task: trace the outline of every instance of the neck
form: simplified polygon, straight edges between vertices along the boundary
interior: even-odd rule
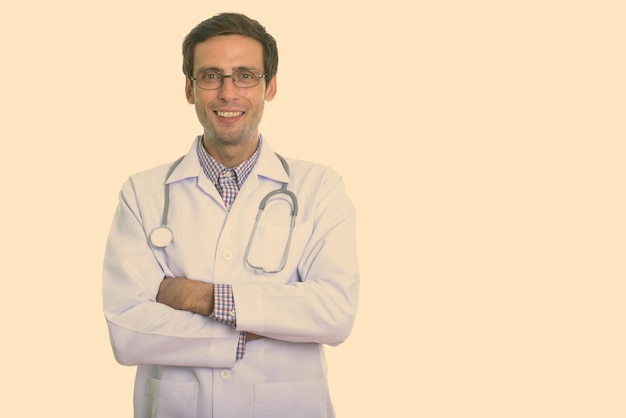
[[[258,136],[253,140],[242,143],[236,143],[232,144],[220,142],[213,140],[207,140],[206,134],[203,138],[203,145],[208,154],[210,155],[227,168],[235,167],[252,156],[257,149],[259,144]]]

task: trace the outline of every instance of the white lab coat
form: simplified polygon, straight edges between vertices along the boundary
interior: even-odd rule
[[[137,365],[134,395],[135,417],[210,418],[283,417],[334,417],[328,390],[323,344],[336,345],[344,341],[351,331],[357,307],[359,276],[357,265],[354,209],[340,178],[331,168],[289,158],[289,177],[265,139],[258,162],[241,189],[230,211],[226,210],[216,189],[203,173],[197,157],[196,142],[169,178],[170,196],[168,223],[174,234],[174,241],[165,249],[154,249],[148,242],[148,234],[161,224],[164,201],[164,181],[171,163],[131,176],[120,191],[120,201],[111,226],[104,262],[103,283],[104,311],[116,360],[125,365]],[[286,181],[299,200],[299,212],[286,267],[278,274],[260,273],[248,267],[243,258],[260,202],[265,195],[281,186]],[[218,283],[232,283],[236,308],[237,329],[197,314],[176,310],[155,301],[162,278],[176,276]],[[278,196],[269,203],[261,221],[250,257],[252,264],[278,265],[285,245],[290,217],[288,200]],[[244,359],[235,361],[237,343],[240,329],[267,337],[247,342]]]

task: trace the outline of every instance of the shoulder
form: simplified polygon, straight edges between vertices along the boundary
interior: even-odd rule
[[[132,174],[128,177],[127,182],[138,184],[143,184],[155,182],[159,182],[163,183],[166,179],[168,171],[174,162],[165,163],[146,169],[136,172]]]
[[[345,195],[345,188],[342,177],[335,169],[329,166],[322,164],[304,160],[289,158],[285,158],[289,165],[290,170],[289,181],[289,188],[304,199],[308,198],[318,201],[327,197]]]
[[[285,157],[285,158],[289,165],[290,173],[290,178],[299,179],[299,178],[319,181],[327,179],[339,179],[340,177],[338,173],[331,167],[326,165],[304,160]]]
[[[122,186],[122,194],[145,195],[155,194],[157,193],[162,194],[166,181],[175,161],[165,163],[143,170],[136,172],[129,176]]]
[[[166,181],[170,182],[187,178],[197,176],[200,169],[197,153],[197,142],[198,138],[196,138],[189,149],[186,154],[182,155],[171,161],[163,163],[153,167],[136,172],[128,177],[124,185],[125,188],[131,187],[148,188],[159,187],[161,191]]]

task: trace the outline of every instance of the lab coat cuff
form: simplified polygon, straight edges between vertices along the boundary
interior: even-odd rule
[[[263,331],[265,322],[265,315],[263,314],[262,301],[258,286],[246,284],[232,284],[233,299],[237,307],[236,316],[236,329],[259,333]]]

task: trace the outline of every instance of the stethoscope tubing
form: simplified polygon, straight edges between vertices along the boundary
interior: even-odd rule
[[[269,193],[264,196],[259,205],[259,209],[256,216],[252,232],[245,251],[244,258],[247,265],[255,270],[267,273],[278,273],[284,269],[287,261],[298,212],[298,200],[295,194],[291,191],[287,189],[287,183],[282,183],[282,187]],[[278,267],[274,269],[269,269],[265,267],[254,265],[249,261],[249,257],[252,245],[258,226],[267,203],[270,199],[279,194],[284,194],[288,196],[291,204],[291,218],[289,232],[285,248],[282,259]],[[149,241],[152,246],[159,249],[165,248],[173,241],[174,237],[173,231],[167,225],[167,220],[169,212],[170,196],[169,184],[168,181],[170,176],[183,159],[184,156],[176,160],[169,169],[167,173],[164,185],[164,204],[161,225],[153,230],[149,235]],[[276,154],[284,168],[288,176],[290,175],[289,165],[281,155]]]

